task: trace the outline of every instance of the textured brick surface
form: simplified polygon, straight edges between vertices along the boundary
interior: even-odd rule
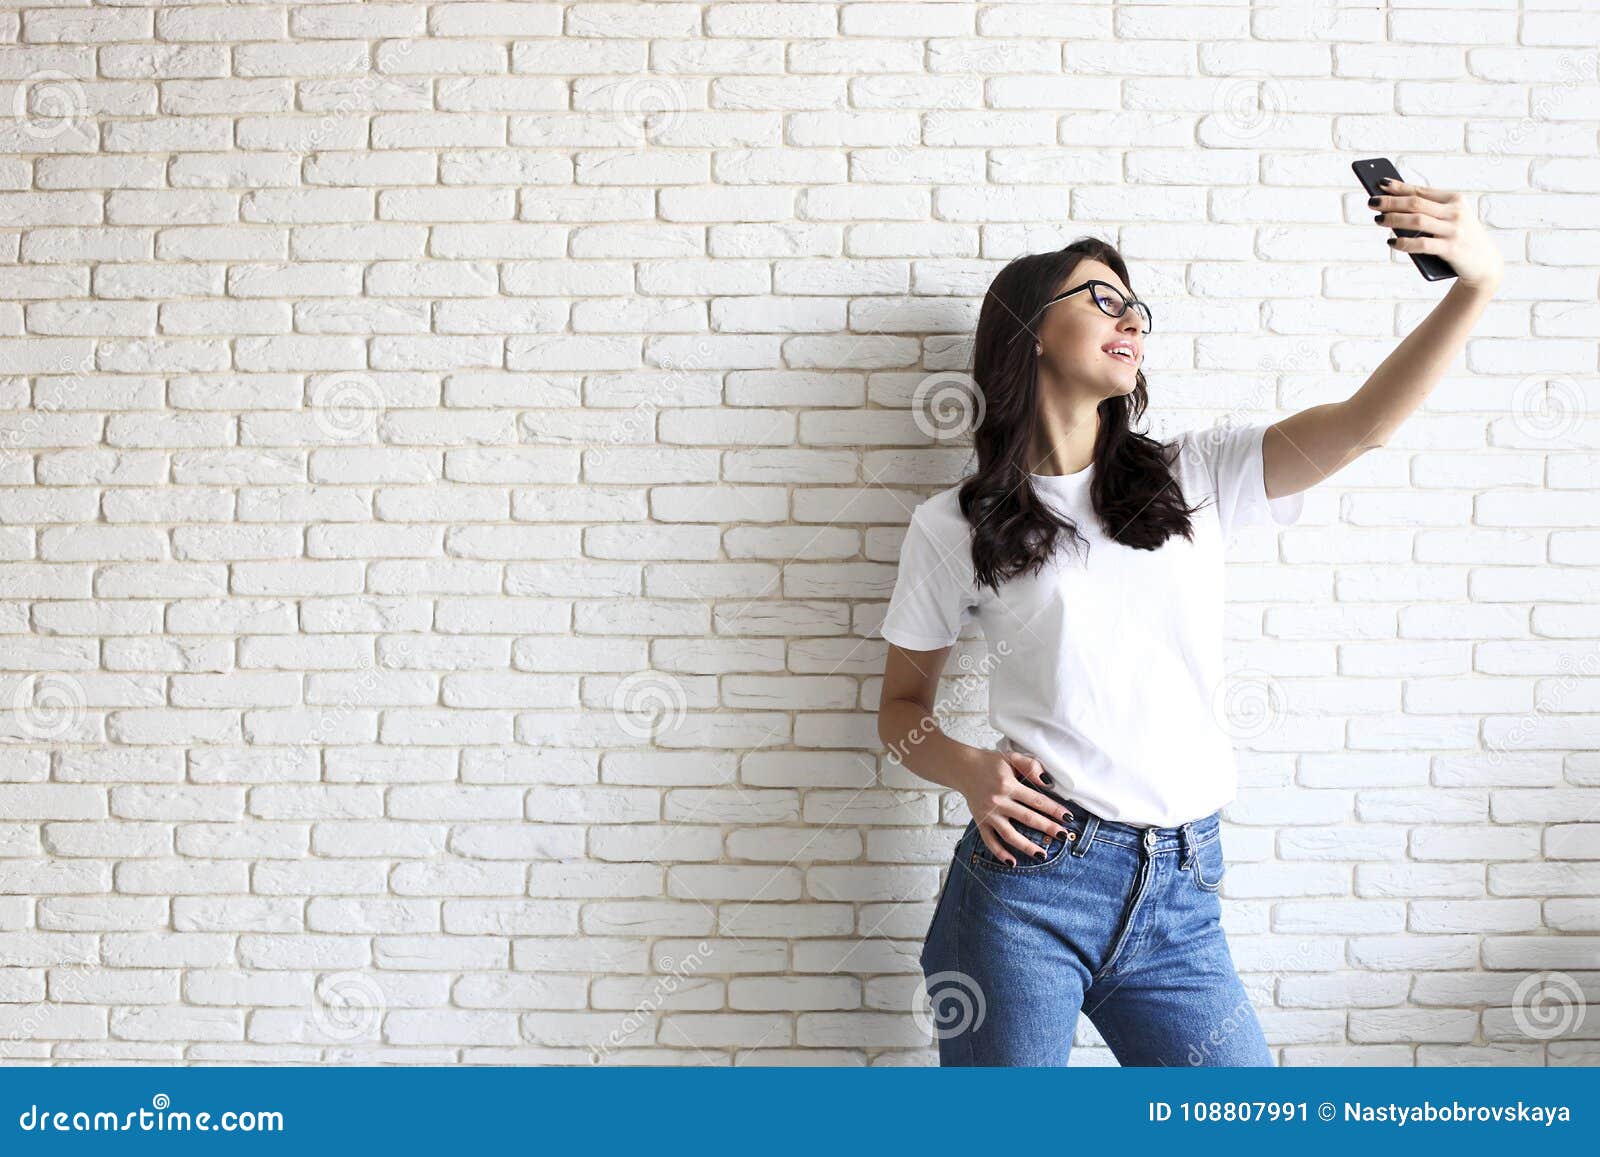
[[[1310,493],[1301,524],[1235,540],[1226,621],[1240,731],[1241,793],[1226,813],[1225,926],[1281,1064],[1600,1064],[1600,939],[1600,660],[1596,286],[1600,266],[1592,8],[1571,4],[1424,6],[686,2],[81,5],[0,11],[0,691],[0,1056],[13,1061],[929,1064],[935,1056],[914,1016],[918,950],[963,812],[885,756],[875,732],[882,620],[908,510],[964,473],[966,449],[929,425],[929,375],[966,369],[980,294],[1006,260],[1096,232],[1120,245],[1158,319],[1147,365],[1157,432],[1282,414],[1350,394],[1442,293],[1384,247],[1348,164],[1386,152],[1419,181],[1473,191],[1508,260],[1505,282],[1463,354],[1397,438]],[[943,716],[958,738],[990,745],[981,678],[951,685]],[[1087,1021],[1075,1063],[1111,1062]],[[974,632],[952,662],[984,657]]]

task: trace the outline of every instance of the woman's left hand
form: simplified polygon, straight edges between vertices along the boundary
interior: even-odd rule
[[[1392,181],[1377,195],[1374,210],[1383,216],[1379,223],[1386,228],[1418,230],[1432,236],[1391,238],[1392,248],[1405,253],[1430,253],[1444,258],[1457,273],[1459,283],[1482,288],[1497,288],[1503,272],[1503,259],[1478,218],[1473,200],[1458,192]]]

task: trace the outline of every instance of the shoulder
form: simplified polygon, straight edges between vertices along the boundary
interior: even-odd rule
[[[971,540],[972,528],[961,508],[960,501],[960,483],[925,498],[912,512],[912,520],[924,532],[936,540],[950,547]]]
[[[1214,485],[1233,463],[1259,456],[1261,440],[1269,423],[1226,421],[1207,426],[1188,429],[1170,439],[1176,450],[1173,466],[1175,472],[1203,479]]]

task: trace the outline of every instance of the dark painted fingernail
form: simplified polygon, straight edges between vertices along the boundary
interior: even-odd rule
[[[1045,857],[1045,853],[1041,850],[1042,851],[1036,851],[1033,855],[1034,860],[1041,860]]]
[[[1386,177],[1379,180],[1380,187],[1387,187],[1394,179]]]
[[[1374,221],[1381,223],[1384,218],[1384,214],[1380,213],[1374,216]]]
[[[1053,785],[1053,780],[1049,773],[1041,771],[1040,775],[1041,781],[1047,785]]]
[[[1367,203],[1369,207],[1376,207],[1378,203],[1379,198],[1375,196],[1369,198]]]
[[[1396,238],[1387,238],[1387,245],[1394,246],[1396,243]]]
[[[1070,812],[1062,814],[1062,823],[1070,822],[1072,816]]]

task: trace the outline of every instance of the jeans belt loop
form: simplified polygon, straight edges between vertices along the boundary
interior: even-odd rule
[[[1076,857],[1081,857],[1085,855],[1099,825],[1099,820],[1097,816],[1084,813],[1082,817],[1084,821],[1083,827],[1073,844],[1071,854]],[[1084,809],[1079,808],[1079,813]]]
[[[1180,869],[1187,867],[1193,858],[1194,842],[1191,820],[1179,826],[1180,844]]]

